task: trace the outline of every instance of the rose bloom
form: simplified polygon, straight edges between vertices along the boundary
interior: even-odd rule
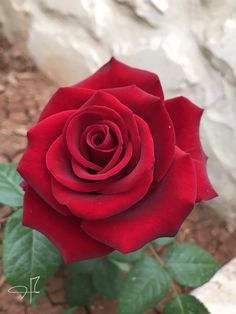
[[[28,146],[18,166],[18,170],[24,180],[24,199],[23,224],[44,233],[59,249],[67,262],[104,256],[115,249],[126,254],[138,249],[152,240],[160,237],[175,236],[182,223],[197,202],[215,197],[216,193],[210,183],[206,171],[207,158],[201,146],[199,135],[199,124],[203,110],[184,97],[179,97],[165,100],[159,78],[153,73],[127,66],[113,58],[89,78],[73,86],[61,88],[55,93],[44,109],[37,124],[28,131]]]

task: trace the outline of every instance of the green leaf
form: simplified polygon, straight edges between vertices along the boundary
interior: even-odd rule
[[[153,241],[154,243],[160,246],[163,246],[171,244],[175,239],[175,237],[161,237],[163,238],[159,238]]]
[[[121,273],[118,267],[113,263],[108,260],[104,259],[105,260],[100,260],[93,272],[93,282],[96,289],[100,294],[110,299],[112,299],[116,298],[120,289],[122,281],[122,278]]]
[[[80,307],[84,306],[88,304],[89,304],[96,294],[96,291],[93,284],[91,274],[87,273],[83,274],[80,274],[72,277],[67,280],[65,288],[65,299],[67,304],[71,307],[77,306]]]
[[[122,263],[130,262],[134,262],[140,259],[144,256],[145,248],[146,247],[141,248],[141,249],[131,253],[125,254],[120,253],[119,251],[115,251],[108,255],[107,258],[115,260],[119,262],[124,262]]]
[[[189,287],[196,287],[200,286],[209,280],[215,273],[219,269],[219,265],[217,261],[206,251],[199,247],[188,243],[179,243],[181,244],[176,244],[171,247],[165,259],[166,267],[169,272],[179,284]]]
[[[92,272],[99,261],[96,259],[90,259],[92,260],[87,260],[79,262],[77,262],[67,265],[67,268],[75,275],[77,274],[88,273]]]
[[[210,313],[207,309],[199,300],[194,297],[190,295],[181,295],[183,296],[178,296],[174,298],[173,298],[168,302],[164,308],[163,313],[164,314],[210,314]]]
[[[22,206],[23,200],[23,192],[20,186],[19,185],[21,180],[22,180],[19,174],[17,173],[16,168],[16,164],[12,163],[7,163],[3,164],[0,164],[0,203],[3,204],[14,207],[18,207]]]
[[[121,290],[118,311],[119,314],[140,314],[156,305],[158,303],[164,298],[168,291],[170,286],[170,280],[169,276],[156,260],[151,257],[146,257],[136,263],[128,274],[123,283]]]
[[[31,303],[34,293],[32,294],[28,293],[33,290],[40,292],[46,284],[48,279],[57,271],[62,261],[60,255],[54,246],[45,236],[38,232],[29,228],[23,227],[21,221],[22,211],[20,210],[16,212],[9,218],[5,228],[3,242],[3,268],[7,280],[13,287],[18,286],[17,290],[22,294],[28,292],[25,296]]]
[[[115,260],[111,259],[110,260],[111,262],[117,266],[120,270],[120,271],[125,272],[126,272],[126,273],[130,270],[131,266],[129,263],[119,262]]]
[[[64,311],[64,314],[73,314],[73,312],[78,308],[76,307],[71,307],[73,308],[69,308]]]

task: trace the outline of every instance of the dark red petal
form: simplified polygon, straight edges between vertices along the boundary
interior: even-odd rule
[[[105,172],[100,173],[100,172],[93,174],[89,173],[86,168],[80,165],[73,159],[72,160],[72,167],[75,174],[79,177],[83,179],[90,180],[104,180],[109,178],[115,175],[125,168],[129,162],[132,156],[133,151],[133,147],[130,141],[128,144],[124,153],[124,155],[120,161],[113,167],[107,171]]]
[[[72,169],[71,162],[71,158],[65,146],[62,136],[59,136],[53,143],[48,150],[46,157],[46,164],[48,169],[52,175],[55,180],[52,179],[52,184],[54,184],[54,181],[57,181],[66,188],[79,192],[93,192],[98,191],[103,188],[112,182],[112,180],[104,182],[88,181],[82,180],[75,175]]]
[[[121,193],[125,191],[130,190],[138,183],[136,182],[142,181],[146,174],[150,172],[151,169],[154,173],[154,165],[155,161],[154,152],[154,145],[152,137],[149,129],[147,125],[144,120],[137,116],[135,116],[139,130],[140,135],[142,143],[141,152],[139,161],[134,169],[126,175],[111,184],[106,186],[105,188],[101,189],[100,193],[105,194],[114,194]]]
[[[76,109],[80,108],[95,92],[95,91],[86,88],[72,87],[62,87],[64,88],[59,88],[49,101],[48,103],[42,112],[40,116],[39,121],[43,120],[49,116],[59,112],[64,111]]]
[[[98,164],[103,167],[109,162],[117,148],[117,141],[115,137],[111,134],[108,125],[100,123],[98,124],[92,125],[86,129],[83,135],[82,134],[81,141],[86,143],[89,152],[90,158],[91,160],[95,160],[97,164]],[[83,137],[85,138],[83,140],[82,137]]]
[[[196,178],[193,163],[189,155],[178,149],[176,151],[176,157],[165,177],[159,184],[157,189],[147,194],[142,200],[127,211],[113,217],[98,221],[83,221],[82,226],[83,230],[96,239],[124,253],[127,253],[138,249],[155,238],[175,235],[183,221],[193,208],[196,197]]]
[[[26,150],[18,166],[18,170],[21,175],[30,186],[51,206],[57,210],[64,214],[68,213],[67,207],[59,205],[53,196],[51,190],[51,176],[46,166],[46,155],[48,150],[51,145],[57,138],[61,134],[66,121],[69,117],[75,113],[74,109],[69,111],[66,111],[53,115],[42,121],[29,130],[28,135],[28,145]]]
[[[148,127],[144,121],[139,121],[140,129],[140,135],[143,143],[140,160],[140,164],[134,172],[134,176],[132,172],[128,176],[119,182],[118,180],[111,184],[111,187],[108,193],[115,193],[110,195],[106,194],[102,195],[96,194],[80,193],[76,193],[72,190],[66,189],[57,182],[53,182],[53,192],[55,197],[61,204],[65,204],[71,211],[75,215],[81,218],[88,219],[101,219],[115,215],[127,209],[142,199],[147,192],[153,180],[153,174],[154,154],[152,138]]]
[[[173,122],[174,127],[176,136],[176,144],[184,151],[190,154],[193,159],[196,171],[197,181],[197,201],[206,200],[213,198],[217,195],[208,178],[206,169],[207,157],[203,150],[200,140],[199,131],[200,120],[203,112],[203,110],[194,104],[186,98],[182,97],[178,97],[165,101],[166,107]]]
[[[166,108],[171,118],[174,125],[176,137],[176,143],[179,148],[186,152],[190,152],[191,157],[201,160],[205,158],[205,155],[201,146],[199,135],[199,127],[200,121],[203,111],[203,110],[195,105],[186,98],[182,97],[177,97],[165,101]]]
[[[99,170],[99,173],[103,173],[112,168],[118,161],[123,151],[123,138],[121,132],[119,128],[116,124],[111,121],[107,120],[101,120],[100,123],[104,124],[109,127],[109,131],[113,133],[115,136],[117,144],[112,150],[113,150],[113,154],[109,161],[108,161],[104,167]],[[90,154],[88,154],[93,152],[89,151],[88,150],[86,136],[87,136],[86,129],[83,133],[80,139],[80,153],[88,159],[90,159]],[[94,126],[91,126],[87,128],[91,128]],[[77,162],[74,159],[73,162]]]
[[[98,107],[100,110],[101,114],[106,112],[108,109],[119,115],[122,119],[125,125],[125,127],[120,123],[117,122],[117,124],[120,128],[124,139],[124,144],[125,146],[127,141],[126,138],[126,134],[128,130],[128,132],[130,139],[133,145],[133,153],[131,162],[129,164],[129,170],[133,168],[137,164],[140,153],[140,148],[141,144],[137,125],[132,111],[128,107],[123,105],[118,99],[108,93],[102,91],[98,91],[95,95],[88,100],[82,107],[84,109],[95,108],[94,104],[99,105]]]
[[[156,168],[156,175],[157,181],[160,181],[167,171],[173,161],[175,149],[175,136],[172,122],[167,112],[165,107],[160,99],[156,97],[145,92],[136,86],[129,86],[122,88],[113,88],[106,91],[113,95],[129,108],[136,114],[146,121],[149,127],[152,134],[153,139],[155,148]]]
[[[131,67],[119,61],[112,57],[111,60],[103,66],[95,73],[83,81],[77,84],[77,86],[99,90],[100,89],[110,88],[117,87],[121,87],[134,84],[149,93],[159,97],[163,100],[164,97],[160,81],[157,75],[151,72]]]
[[[88,236],[81,228],[81,220],[73,216],[62,216],[54,210],[46,203],[28,186],[25,193],[24,201],[23,222],[25,226],[33,228],[44,234],[46,236],[54,243],[62,254],[66,263],[70,263],[70,262],[98,257],[106,255],[112,251],[112,249]]]
[[[119,127],[123,137],[124,145],[126,145],[128,141],[128,137],[127,128],[121,116],[115,111],[107,107],[94,105],[96,106],[83,107],[75,116],[74,115],[71,119],[67,124],[64,131],[65,138],[67,145],[68,149],[76,162],[84,167],[92,169],[98,171],[102,170],[101,166],[100,166],[86,158],[86,156],[83,156],[82,153],[86,148],[81,146],[84,144],[80,142],[83,132],[87,126],[98,123],[99,121],[108,120],[115,123]],[[91,101],[97,99],[97,94],[91,98]],[[113,98],[115,97],[109,96]]]
[[[152,171],[149,171],[141,181],[137,182],[135,188],[122,193],[109,195],[104,195],[88,193],[80,193],[67,189],[61,185],[56,181],[54,181],[52,187],[53,193],[56,199],[62,204],[66,204],[66,205],[74,215],[83,219],[93,220],[106,218],[124,211],[140,200],[147,192],[149,186],[153,179]]]
[[[100,170],[99,173],[104,173],[112,168],[118,161],[123,151],[123,145],[124,143],[123,138],[121,132],[119,128],[116,124],[111,121],[105,120],[100,121],[110,127],[110,131],[115,135],[117,143],[117,146],[115,151],[109,162],[105,165],[105,167]]]
[[[215,191],[210,182],[207,174],[206,163],[206,161],[199,161],[195,159],[193,159],[194,165],[195,165],[197,181],[197,197],[196,202],[199,202],[203,200],[208,200],[218,196],[217,192]]]

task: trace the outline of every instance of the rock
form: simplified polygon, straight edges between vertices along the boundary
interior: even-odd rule
[[[220,269],[210,281],[201,287],[194,290],[191,294],[198,298],[199,300],[203,302],[208,309],[210,313],[215,314],[236,314],[236,258],[230,261],[230,262]]]
[[[0,94],[4,92],[6,88],[7,87],[1,84],[0,85]]]
[[[235,192],[236,178],[236,109],[235,105],[236,99],[235,87],[236,83],[236,62],[235,53],[236,39],[234,35],[236,31],[236,0],[174,0],[119,0],[87,1],[27,0],[2,0],[0,10],[0,21],[6,34],[12,39],[24,45],[28,50],[41,70],[54,80],[61,85],[72,84],[84,78],[93,72],[113,55],[131,65],[151,70],[157,73],[160,77],[167,97],[173,97],[179,95],[185,95],[205,109],[201,126],[201,135],[204,147],[210,158],[208,166],[211,179],[219,194],[218,198],[207,203],[211,207],[215,209],[232,227],[236,229],[236,196]]]
[[[169,0],[150,0],[150,1],[157,9],[158,10],[162,13],[165,13],[167,10],[169,6],[168,1]]]

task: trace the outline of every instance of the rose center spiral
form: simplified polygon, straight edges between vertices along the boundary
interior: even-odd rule
[[[86,142],[89,147],[96,150],[111,152],[115,149],[117,145],[117,141],[114,136],[108,125],[99,124],[95,124],[86,128],[85,132],[86,134]]]

